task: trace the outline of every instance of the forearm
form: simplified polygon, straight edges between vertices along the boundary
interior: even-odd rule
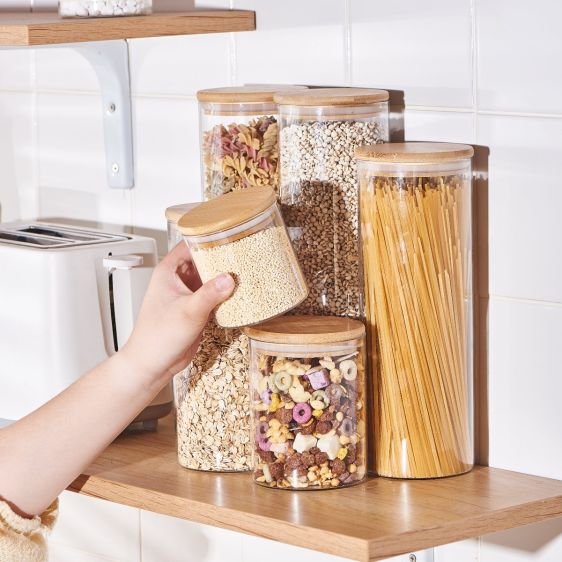
[[[123,354],[118,354],[95,368],[62,393],[33,413],[0,432],[0,495],[17,507],[20,511],[32,515],[41,513],[92,461],[123,429],[156,394],[165,381],[144,374]]]

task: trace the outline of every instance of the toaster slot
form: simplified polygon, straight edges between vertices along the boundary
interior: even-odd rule
[[[49,236],[61,239],[73,241],[90,241],[103,238],[105,241],[106,237],[96,237],[86,234],[78,233],[71,231],[66,231],[37,226],[29,226],[18,230],[18,232],[39,235]]]
[[[20,231],[0,231],[0,242],[5,241],[11,243],[16,243],[37,246],[59,246],[67,243],[63,240],[58,240],[54,238],[38,235],[34,235],[18,232]]]

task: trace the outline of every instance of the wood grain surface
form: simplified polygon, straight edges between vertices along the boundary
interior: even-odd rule
[[[355,487],[338,490],[295,492],[266,489],[253,484],[249,474],[207,473],[187,470],[177,465],[173,419],[169,417],[161,422],[158,431],[154,433],[122,436],[106,450],[88,470],[70,486],[73,491],[134,507],[262,537],[331,554],[367,562],[562,516],[562,482],[498,469],[477,467],[468,474],[444,479],[407,481],[373,478]]]
[[[185,12],[156,13],[144,16],[101,18],[61,18],[55,13],[0,13],[0,46],[33,46],[106,40],[125,39],[238,31],[250,31],[255,29],[255,13],[251,11],[231,10],[214,10],[194,11]]]

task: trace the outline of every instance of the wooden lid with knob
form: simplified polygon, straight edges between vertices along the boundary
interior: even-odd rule
[[[197,92],[197,99],[201,102],[230,103],[273,103],[274,99],[274,93],[282,91],[296,91],[307,90],[306,86],[271,84],[270,85],[264,84],[264,85],[229,87],[216,88],[201,90]]]
[[[256,217],[271,207],[276,201],[275,191],[268,187],[253,187],[229,193],[200,204],[182,216],[178,223],[179,230],[186,236],[199,236],[213,234],[235,227]]]
[[[367,105],[386,101],[390,98],[388,91],[368,88],[349,88],[341,87],[339,88],[317,88],[294,92],[289,91],[279,92],[275,94],[274,101],[281,105],[286,105],[307,106],[311,107],[320,106],[356,106]]]
[[[280,316],[256,325],[244,328],[243,332],[252,339],[268,343],[289,344],[322,344],[339,343],[359,338],[365,335],[365,327],[360,321],[347,318],[328,316]]]
[[[471,158],[474,154],[474,150],[472,146],[463,144],[431,142],[405,142],[403,143],[391,143],[361,146],[356,150],[355,155],[357,159],[362,160],[384,163],[431,163],[452,162],[458,160]]]

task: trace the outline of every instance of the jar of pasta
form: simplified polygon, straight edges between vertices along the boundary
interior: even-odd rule
[[[471,168],[472,146],[458,144],[411,142],[361,147],[356,152],[360,190],[361,227],[370,361],[376,381],[373,408],[374,463],[378,475],[403,478],[425,478],[449,476],[466,472],[473,467],[472,362],[473,344],[472,333]]]
[[[278,92],[274,98],[279,106],[280,128],[280,199],[282,210],[295,250],[303,268],[310,292],[306,301],[293,312],[297,313],[360,317],[363,311],[360,272],[358,214],[358,195],[354,150],[361,145],[386,142],[388,138],[388,91],[360,88],[320,88],[296,92]]]
[[[364,358],[365,328],[361,322],[345,318],[305,316],[285,316],[243,329],[250,339],[250,371],[254,481],[269,488],[307,490],[332,489],[353,485],[365,479],[366,469],[365,362]]]
[[[223,328],[235,328],[257,323],[282,314],[300,304],[307,296],[308,290],[278,207],[274,191],[270,188],[250,188],[233,192],[201,204],[181,218],[178,226],[191,250],[193,259],[202,281],[206,282],[225,272],[231,274],[237,284],[232,296],[216,308],[215,316],[217,323]]]
[[[306,86],[278,85],[253,85],[251,86],[218,88],[202,90],[197,93],[200,112],[200,132],[203,199],[207,200],[237,190],[253,187],[267,186],[277,191],[278,183],[278,127],[277,106],[273,100],[274,92],[281,90],[305,90]]]

